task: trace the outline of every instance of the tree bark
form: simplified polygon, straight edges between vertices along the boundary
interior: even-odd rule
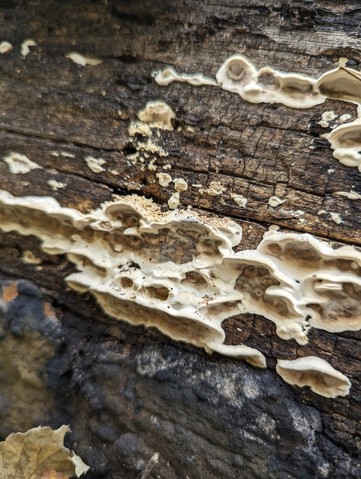
[[[161,186],[156,174],[163,171],[186,180],[189,188],[181,193],[181,209],[189,206],[221,218],[232,218],[243,227],[243,237],[238,249],[255,249],[270,225],[360,247],[360,202],[338,196],[334,192],[361,191],[359,170],[342,165],[333,157],[327,141],[318,137],[327,131],[318,124],[324,111],[356,116],[354,105],[330,100],[310,109],[292,109],[280,104],[252,104],[220,88],[174,83],[163,89],[153,80],[151,73],[168,65],[180,72],[201,72],[213,79],[219,67],[231,54],[242,53],[259,68],[265,66],[316,77],[336,66],[338,58],[346,57],[351,68],[361,69],[359,0],[340,1],[224,0],[217,2],[195,0],[72,2],[31,0],[27,2],[0,2],[1,36],[14,46],[11,52],[1,55],[0,159],[15,151],[41,166],[21,176],[10,173],[7,163],[0,160],[0,187],[16,196],[53,196],[62,205],[87,213],[114,195],[142,194],[167,210],[174,186]],[[66,288],[64,278],[76,269],[63,255],[48,256],[36,237],[0,232],[3,362],[0,392],[1,437],[45,423],[54,427],[69,423],[73,431],[68,443],[92,468],[86,478],[143,478],[149,459],[157,452],[161,455],[147,477],[176,478],[360,478],[361,424],[360,331],[334,333],[312,328],[307,346],[278,338],[273,323],[258,315],[240,315],[224,322],[227,343],[255,347],[267,356],[267,371],[169,339],[156,330],[132,326],[107,317],[89,294],[80,296]],[[349,396],[329,399],[284,383],[275,371],[276,361],[314,355],[325,359],[350,379],[352,386]],[[137,151],[135,138],[129,135],[129,125],[149,100],[163,100],[176,112],[172,131],[160,130],[156,140],[158,151],[141,161],[129,160]],[[98,66],[80,66],[65,56],[73,51],[102,60]],[[105,160],[103,172],[92,172],[85,159],[89,156]],[[20,44],[28,38],[36,42],[27,56],[20,55]],[[232,198],[233,193],[247,197],[247,207],[239,207]],[[276,208],[267,203],[271,195],[287,199]],[[42,263],[24,262],[24,254],[30,250]],[[209,194],[211,182],[217,182],[221,194]],[[341,214],[342,221],[336,224],[330,213]],[[55,189],[52,179],[67,186]],[[157,170],[147,168],[151,159]]]

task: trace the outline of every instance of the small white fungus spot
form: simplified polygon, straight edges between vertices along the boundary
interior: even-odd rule
[[[175,178],[173,181],[175,188],[175,190],[179,192],[186,191],[188,187],[188,185],[186,181],[182,178]]]
[[[276,207],[280,205],[286,201],[285,199],[281,199],[276,196],[273,196],[269,198],[268,203],[271,207]]]
[[[32,251],[28,250],[25,250],[22,256],[22,259],[24,263],[29,264],[33,264],[38,265],[42,263],[43,261],[42,259],[35,255]]]
[[[65,57],[69,59],[75,63],[76,64],[84,67],[84,66],[88,65],[92,66],[96,66],[102,63],[102,60],[90,57],[85,56],[77,52],[70,52],[65,55]]]
[[[13,48],[12,44],[7,41],[2,41],[0,44],[0,54],[6,54],[11,52]]]
[[[321,119],[321,120],[322,121],[318,122],[320,126],[324,128],[328,128],[329,127],[329,123],[337,118],[338,115],[333,111],[326,111],[322,114]]]
[[[179,206],[180,202],[180,196],[179,192],[175,192],[169,199],[168,201],[168,205],[170,209],[175,209]]]
[[[166,173],[157,173],[156,175],[158,179],[159,185],[163,187],[167,187],[171,183],[172,179],[170,175]]]
[[[87,156],[85,159],[86,162],[89,169],[91,170],[95,173],[99,173],[105,171],[105,170],[102,165],[103,165],[107,162],[104,159],[100,158],[95,158],[91,156]]]
[[[247,205],[248,199],[245,197],[244,196],[232,193],[230,195],[233,200],[237,205],[241,207],[245,207]]]
[[[30,39],[27,39],[21,43],[21,47],[20,48],[21,54],[23,57],[27,56],[30,52],[30,48],[28,47],[32,47],[37,46],[36,42],[34,40]]]
[[[139,111],[138,116],[141,121],[148,124],[150,127],[163,129],[166,130],[173,130],[173,126],[171,122],[172,119],[175,118],[175,114],[171,108],[165,102],[158,100],[160,101],[152,101],[148,102],[143,110]]]
[[[338,191],[332,194],[334,194],[334,195],[347,197],[348,199],[355,200],[361,199],[361,194],[358,193],[354,191],[346,192],[342,191]]]
[[[337,224],[340,224],[342,221],[342,219],[339,213],[331,212],[330,211],[330,215],[332,220],[333,221]]]
[[[134,137],[137,133],[138,134],[142,136],[149,136],[149,138],[152,134],[150,127],[146,124],[142,122],[138,121],[132,122],[131,122],[128,128],[128,132],[130,137]]]
[[[345,114],[341,115],[339,119],[341,123],[342,122],[345,122],[351,119],[352,117],[352,115],[350,114]]]
[[[32,170],[37,169],[42,169],[42,167],[36,163],[32,161],[25,155],[16,152],[12,152],[3,158],[3,160],[7,165],[10,173],[15,174],[25,174]]]
[[[216,180],[212,180],[209,185],[207,189],[201,188],[199,190],[200,194],[206,194],[210,196],[218,196],[225,192],[226,191],[226,187],[221,182]]]
[[[53,191],[57,191],[59,189],[65,188],[66,186],[67,185],[54,179],[49,179],[47,182],[50,187]]]

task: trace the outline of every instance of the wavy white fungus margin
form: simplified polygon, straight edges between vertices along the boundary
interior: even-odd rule
[[[357,167],[361,173],[361,117],[351,122],[341,125],[329,133],[326,137],[330,144],[333,151],[333,156],[342,164],[353,167]],[[361,82],[360,84],[360,91],[361,89]]]
[[[348,378],[343,374],[335,369],[323,359],[313,356],[309,356],[293,360],[277,360],[276,372],[281,376],[284,381],[292,385],[296,385],[300,387],[309,386],[313,392],[328,398],[334,398],[340,396],[346,396],[349,392],[351,384]]]
[[[294,73],[283,73],[268,67],[264,67],[257,71],[255,67],[247,58],[242,55],[233,55],[225,61],[217,73],[216,78],[218,82],[224,90],[230,91],[238,94],[245,100],[252,103],[280,103],[292,108],[309,108],[324,102],[326,98],[313,88],[317,81],[310,77]]]
[[[42,169],[42,166],[36,163],[31,160],[25,155],[15,152],[11,152],[1,159],[7,164],[9,172],[13,174],[25,174],[32,170],[37,169]]]
[[[361,253],[349,245],[334,249],[330,244],[306,234],[298,234],[268,231],[256,250],[245,250],[234,253],[233,248],[241,242],[242,230],[236,222],[189,211],[175,211],[164,213],[151,201],[134,195],[118,198],[87,214],[83,214],[74,209],[61,207],[55,199],[47,197],[14,197],[3,190],[0,194],[0,229],[40,237],[44,251],[50,254],[66,254],[80,271],[65,278],[72,288],[82,292],[90,290],[108,315],[133,323],[156,327],[174,339],[186,341],[209,350],[237,356],[243,352],[247,360],[259,366],[265,366],[264,357],[255,349],[251,358],[249,348],[224,346],[225,335],[221,325],[224,320],[242,313],[259,314],[275,323],[277,334],[284,339],[294,339],[300,344],[307,343],[307,331],[311,326],[333,332],[361,329]]]
[[[335,69],[325,73],[317,79],[302,74],[281,72],[268,66],[263,67],[258,70],[244,55],[236,54],[225,60],[216,74],[216,81],[200,73],[186,74],[177,73],[171,66],[153,74],[155,81],[161,86],[167,86],[174,81],[181,82],[186,82],[196,86],[204,85],[219,86],[224,89],[238,94],[245,100],[252,103],[280,103],[293,108],[310,108],[324,102],[328,98],[361,104],[361,73],[342,65]]]
[[[351,190],[349,192],[341,191],[334,192],[333,195],[338,196],[342,196],[346,197],[351,200],[360,200],[361,198],[361,194]]]
[[[336,69],[324,73],[317,81],[315,86],[317,90],[327,98],[336,99],[351,102],[357,104],[361,104],[361,73],[357,71],[343,66],[341,66]]]
[[[154,73],[154,78],[157,83],[161,86],[167,86],[173,82],[180,82],[187,83],[194,86],[204,86],[202,85],[211,86],[218,86],[218,83],[214,80],[203,75],[199,73],[183,74],[178,73],[173,67],[168,67],[163,70]]]
[[[217,351],[223,354],[240,357],[258,367],[266,367],[265,358],[259,351],[243,345],[233,346],[224,345],[225,334],[221,326],[221,319],[208,317],[200,311],[200,306],[207,303],[207,294],[215,295],[217,287],[211,283],[210,268],[220,263],[224,255],[232,253],[232,248],[240,241],[242,232],[240,227],[232,221],[223,221],[187,212],[171,212],[164,214],[149,200],[133,196],[116,200],[86,215],[74,209],[61,207],[56,200],[50,197],[34,197],[16,198],[6,192],[0,192],[0,228],[5,231],[15,230],[24,235],[34,234],[41,239],[43,250],[50,254],[67,254],[69,260],[77,265],[79,272],[69,275],[66,279],[69,286],[80,292],[91,291],[107,314],[130,323],[156,327],[174,339],[186,341],[210,351]]]

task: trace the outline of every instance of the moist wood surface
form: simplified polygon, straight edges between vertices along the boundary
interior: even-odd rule
[[[12,43],[13,51],[0,56],[1,113],[0,118],[0,159],[12,152],[22,153],[43,167],[23,175],[12,175],[4,162],[0,160],[0,188],[19,196],[31,195],[52,196],[63,205],[88,211],[117,194],[137,193],[152,199],[165,209],[174,187],[161,187],[155,173],[163,172],[187,180],[188,190],[180,194],[181,204],[235,219],[245,228],[241,248],[255,248],[269,226],[274,225],[348,244],[361,245],[360,224],[360,200],[354,201],[333,194],[339,191],[361,191],[361,175],[357,169],[341,165],[334,157],[327,141],[318,137],[329,130],[317,125],[324,111],[332,110],[339,115],[349,113],[356,118],[356,107],[350,104],[328,100],[323,104],[308,110],[295,110],[281,105],[249,104],[236,95],[214,87],[197,87],[174,83],[165,88],[159,87],[152,78],[152,72],[169,65],[184,73],[201,72],[214,78],[219,66],[232,53],[244,53],[258,68],[268,65],[282,70],[317,77],[336,66],[339,57],[347,57],[349,66],[361,70],[360,28],[361,12],[359,0],[277,1],[256,0],[230,1],[116,1],[90,2],[34,1],[8,1],[0,3],[1,39]],[[269,359],[269,368],[274,369],[276,358],[289,359],[309,355],[321,356],[348,376],[352,383],[351,395],[328,402],[305,389],[297,393],[298,401],[313,405],[332,422],[332,430],[342,444],[352,443],[357,453],[357,425],[361,422],[360,390],[360,332],[333,334],[318,330],[311,331],[309,344],[305,347],[277,338],[272,322],[253,315],[231,319],[224,324],[228,343],[244,342],[261,350]],[[61,256],[52,258],[42,253],[37,240],[13,234],[0,234],[1,271],[7,277],[26,278],[47,290],[54,300],[71,307],[75,295],[65,290],[63,280],[72,267]],[[129,137],[128,127],[148,100],[164,100],[175,112],[174,131],[161,131],[152,139],[168,156],[151,155],[143,161],[130,161],[140,137]],[[72,51],[102,60],[101,65],[81,67],[64,56]],[[42,266],[24,265],[21,256],[28,249],[44,259]],[[87,156],[105,159],[104,172],[92,173],[85,160]],[[82,314],[91,320],[95,309],[102,314],[88,297],[80,299]],[[25,58],[20,55],[20,45],[28,37],[38,43]],[[214,197],[206,192],[213,181],[219,182],[222,192]],[[232,198],[233,193],[247,197],[246,208],[239,207]],[[276,208],[269,206],[268,199],[274,195],[287,200]],[[53,178],[65,185],[54,192],[47,182]],[[336,225],[329,213],[338,213],[342,221]],[[157,171],[147,168],[153,158]],[[166,341],[159,333],[150,333],[161,341]]]

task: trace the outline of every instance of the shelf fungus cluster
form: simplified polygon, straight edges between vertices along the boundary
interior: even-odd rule
[[[318,79],[295,73],[289,73],[281,72],[268,66],[257,69],[244,55],[236,54],[226,60],[216,74],[216,81],[198,73],[192,74],[181,74],[169,67],[155,74],[155,81],[161,86],[166,86],[175,81],[189,83],[194,86],[208,85],[221,87],[223,89],[237,94],[244,100],[251,103],[278,103],[295,109],[307,109],[323,103],[329,98],[353,103],[361,106],[361,73],[343,65],[321,75]],[[333,156],[346,166],[357,167],[361,173],[361,118],[335,128],[327,137],[333,150]]]
[[[68,285],[79,292],[90,291],[108,315],[135,324],[153,326],[174,339],[188,342],[212,352],[243,358],[257,367],[265,367],[266,363],[262,353],[245,345],[228,346],[224,344],[225,334],[221,323],[226,319],[245,312],[259,314],[275,323],[278,335],[284,339],[294,339],[301,345],[307,343],[307,332],[310,327],[336,332],[361,329],[361,252],[348,245],[334,250],[331,245],[306,234],[298,234],[268,231],[256,250],[233,251],[242,239],[242,228],[233,221],[189,211],[171,211],[164,214],[152,201],[136,196],[118,197],[86,215],[75,209],[61,207],[57,201],[49,197],[15,197],[3,190],[0,194],[0,224],[3,232],[16,231],[24,235],[35,235],[41,240],[43,250],[49,254],[66,254],[79,270],[66,278]]]
[[[275,70],[270,67],[264,67],[258,70],[242,55],[235,55],[227,59],[218,72],[216,76],[219,85],[225,90],[239,94],[245,100],[252,103],[280,103],[292,108],[309,108],[324,102],[326,98],[315,88],[316,80],[310,77],[293,73],[282,73]]]

